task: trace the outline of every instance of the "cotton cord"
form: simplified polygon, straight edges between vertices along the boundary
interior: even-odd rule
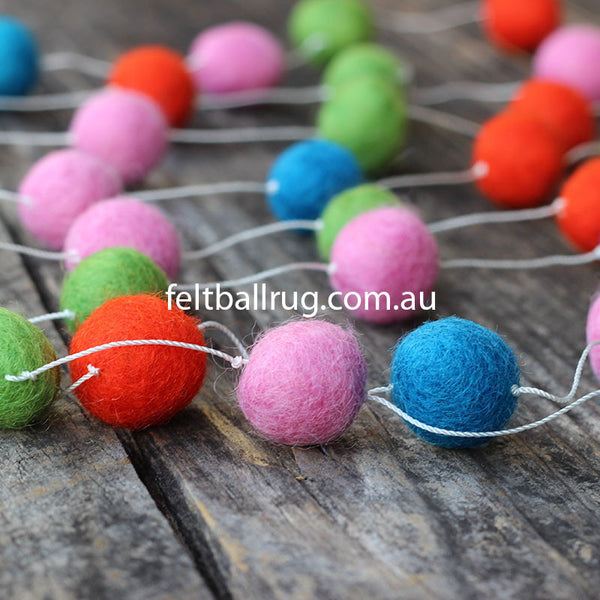
[[[171,141],[175,143],[188,144],[217,144],[240,143],[248,143],[278,141],[298,141],[310,138],[316,134],[316,130],[312,127],[292,126],[281,126],[283,127],[245,128],[219,129],[212,130],[172,129],[170,135]]]
[[[566,156],[566,160],[569,165],[574,165],[586,159],[600,154],[600,142],[596,141],[592,141],[592,142],[581,144],[570,150]]]
[[[34,112],[56,110],[64,110],[77,108],[86,100],[94,94],[101,90],[84,91],[39,95],[25,97],[19,96],[10,97],[5,96],[0,98],[0,110],[18,112]]]
[[[47,147],[68,147],[71,143],[71,135],[67,132],[41,132],[19,131],[0,131],[0,145],[15,145],[24,146]]]
[[[112,66],[110,62],[100,60],[80,54],[71,52],[56,52],[44,56],[42,62],[42,69],[47,72],[66,70],[72,70],[92,77],[96,77],[100,79],[106,79]]]
[[[100,369],[97,368],[90,364],[88,366],[88,372],[74,382],[64,391],[65,395],[70,394],[87,381],[100,374]]]
[[[21,245],[4,242],[0,242],[0,250],[5,250],[37,258],[60,261],[67,260],[71,260],[80,261],[80,257],[74,252],[53,252],[34,248]]]
[[[157,190],[151,190],[135,192],[130,194],[135,199],[147,202],[152,202],[166,200],[210,196],[222,194],[254,193],[263,194],[267,191],[267,187],[264,183],[254,182],[232,181],[234,182],[227,182],[208,184],[191,185]]]
[[[517,90],[522,84],[522,82],[513,82],[497,84],[489,83],[479,83],[467,81],[457,81],[439,84],[434,86],[414,89],[411,93],[411,97],[413,101],[422,106],[434,105],[459,100],[474,100],[484,102],[494,102],[503,103],[509,101],[514,95]]]
[[[68,319],[76,319],[76,314],[72,311],[68,309],[62,311],[50,313],[28,319],[29,322],[33,324],[55,320]]]
[[[408,105],[408,114],[412,120],[436,126],[472,138],[478,135],[481,125],[473,121],[454,115],[435,110],[424,106]]]
[[[215,329],[225,334],[234,345],[242,357],[247,360],[249,357],[247,350],[239,338],[237,338],[229,328],[222,324],[216,321],[206,321],[198,325],[198,330]]]
[[[386,178],[379,180],[377,184],[388,189],[403,189],[415,187],[427,187],[457,185],[472,183],[486,175],[490,168],[484,163],[476,163],[472,168],[462,171],[403,175]]]
[[[199,99],[197,105],[200,110],[217,110],[232,109],[252,106],[281,105],[300,105],[321,103],[327,100],[329,95],[325,86],[302,87],[276,88],[229,93],[223,96],[215,95],[206,95]]]
[[[18,193],[7,190],[0,190],[0,200],[9,202],[17,204],[23,204],[29,206],[33,204],[32,198],[18,194]]]

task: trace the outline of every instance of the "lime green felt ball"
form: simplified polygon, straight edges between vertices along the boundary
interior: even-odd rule
[[[409,78],[409,70],[406,64],[391,52],[376,44],[365,43],[352,46],[337,54],[328,65],[323,76],[322,83],[327,87],[333,89],[348,82],[364,75],[372,75],[380,78],[403,91]]]
[[[362,76],[336,88],[331,98],[322,105],[317,116],[317,129],[320,136],[343,146],[352,151],[364,170],[369,173],[376,173],[386,167],[397,155],[405,140],[407,128],[407,114],[405,101],[400,91],[381,79],[373,76]]]
[[[156,294],[164,292],[169,284],[167,276],[150,258],[134,249],[117,247],[105,249],[91,255],[81,262],[71,274],[67,276],[63,284],[60,303],[62,310],[70,310],[76,315],[74,319],[65,320],[70,331],[75,332],[93,311],[109,299],[116,297],[143,294]]]
[[[321,217],[322,227],[318,230],[316,235],[318,251],[323,259],[328,261],[332,247],[338,234],[346,224],[361,214],[385,206],[395,206],[399,205],[399,199],[391,192],[379,186],[372,184],[366,184],[345,191],[331,199]]]
[[[320,66],[325,64],[340,51],[354,44],[371,40],[373,34],[374,26],[370,9],[365,3],[359,0],[302,0],[295,5],[288,23],[289,36],[293,45],[299,53],[315,65]]]
[[[58,367],[39,375],[36,379],[22,382],[11,382],[5,379],[5,375],[19,376],[23,371],[33,371],[55,360],[57,355],[43,332],[19,315],[0,307],[0,428],[9,429],[19,429],[40,419],[56,397],[60,386],[61,374]]]

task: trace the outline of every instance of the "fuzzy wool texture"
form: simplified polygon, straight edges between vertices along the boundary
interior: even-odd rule
[[[580,92],[564,84],[549,81],[533,79],[528,81],[519,88],[510,104],[510,109],[537,118],[549,128],[561,140],[565,152],[579,145],[590,141],[596,137],[596,119],[593,106]]]
[[[318,66],[323,66],[339,52],[358,43],[370,41],[374,34],[374,27],[373,16],[370,9],[366,3],[360,0],[302,0],[294,5],[288,24],[288,33],[293,46],[313,63]]]
[[[70,310],[77,316],[64,321],[71,332],[75,332],[94,310],[110,299],[118,297],[145,294],[157,295],[165,292],[169,284],[166,274],[150,258],[134,249],[128,248],[107,248],[89,256],[78,265],[73,272],[67,275],[63,283],[60,301],[61,311]]]
[[[283,78],[286,67],[285,52],[280,42],[271,32],[253,23],[241,22],[231,22],[207,29],[196,37],[190,48],[189,60],[192,76],[198,89],[210,94],[221,94],[266,89],[276,86]]]
[[[168,124],[162,112],[156,103],[138,92],[113,88],[107,88],[87,100],[76,112],[70,127],[73,146],[92,155],[109,164],[117,170],[126,185],[130,185],[140,181],[155,167],[161,162],[167,150],[169,142]]]
[[[64,252],[72,253],[81,260],[105,248],[122,247],[133,248],[150,257],[167,275],[171,280],[175,279],[179,269],[181,257],[181,249],[177,231],[162,211],[155,207],[131,198],[122,197],[97,202],[77,218],[69,230],[65,240]],[[70,259],[64,262],[68,270],[73,270],[77,264],[78,260]]]
[[[568,85],[582,93],[589,101],[594,102],[600,101],[600,70],[598,66],[600,62],[600,28],[595,26],[585,25],[572,25],[561,27],[545,39],[536,52],[533,63],[533,75],[537,78],[550,80]]]
[[[38,44],[31,31],[20,21],[8,16],[0,16],[0,96],[18,96],[27,94],[35,85],[39,79],[40,65],[40,60]]]
[[[309,140],[294,144],[283,152],[274,163],[268,176],[267,185],[267,201],[272,212],[279,220],[289,220],[302,219],[311,220],[318,219],[328,202],[337,194],[362,183],[364,177],[360,166],[352,153],[336,143],[323,140]]]
[[[427,300],[434,287],[439,268],[437,243],[427,227],[413,210],[399,207],[383,207],[362,214],[350,221],[338,234],[331,251],[331,264],[335,267],[330,278],[332,287],[344,296],[350,293],[358,293],[363,300],[360,306],[351,313],[357,317],[370,322],[381,324],[407,320],[416,314],[410,307],[402,306],[406,293],[416,294],[417,299],[422,292]],[[368,307],[365,294],[388,292],[390,300],[390,310],[386,305],[386,301],[382,298],[378,308],[374,298],[370,296]]]
[[[406,104],[402,94],[398,88],[373,75],[363,75],[335,88],[332,97],[322,105],[317,117],[317,127],[320,136],[337,143],[352,151],[363,169],[370,174],[382,171],[398,154],[405,141],[407,130],[407,117]]]
[[[556,218],[562,233],[579,250],[583,252],[591,251],[600,244],[600,157],[586,162],[577,169],[566,181],[561,189],[560,196],[563,200],[563,205]]]
[[[54,250],[60,250],[63,246],[67,232],[77,217],[95,202],[118,195],[122,190],[122,182],[117,172],[107,164],[90,155],[75,149],[65,149],[49,153],[33,165],[19,186],[19,194],[27,199],[20,203],[18,209],[22,226],[46,246]]]
[[[136,91],[147,96],[157,103],[170,125],[176,127],[184,125],[189,119],[193,112],[196,92],[195,86],[187,67],[183,56],[167,47],[158,45],[136,47],[123,55],[114,63],[106,83],[121,88]]]
[[[454,317],[426,323],[404,337],[397,345],[391,366],[392,397],[395,404],[410,416],[430,426],[456,431],[494,431],[504,428],[513,414],[518,400],[512,393],[511,387],[519,384],[520,372],[514,352],[498,334],[473,322]],[[414,432],[428,443],[447,448],[474,448],[489,442],[490,438],[462,438],[433,434],[410,425]]]
[[[394,86],[404,89],[408,76],[406,64],[398,57],[378,44],[370,43],[362,43],[350,47],[342,51],[333,58],[326,68],[321,82],[329,88],[333,89],[348,82],[364,75],[371,75],[379,78]]]
[[[251,350],[249,362],[244,368],[237,389],[237,399],[243,414],[263,436],[278,443],[293,446],[308,446],[325,444],[337,438],[349,428],[366,398],[367,366],[354,333],[340,326],[317,320],[293,321],[270,330],[262,335]]]
[[[116,347],[70,362],[71,375],[74,382],[88,372],[88,364],[100,369],[99,375],[91,378],[76,389],[75,393],[84,408],[97,418],[113,426],[133,430],[138,430],[164,423],[188,405],[200,390],[205,377],[207,360],[206,353],[192,350],[163,346]],[[114,341],[145,339],[162,339],[200,345],[204,345],[204,335],[197,327],[198,321],[173,306],[170,311],[166,301],[150,295],[138,295],[111,299],[100,306],[82,325],[73,338],[70,349],[71,354]]]
[[[484,177],[477,179],[476,184],[481,193],[494,203],[502,207],[517,209],[537,206],[551,198],[565,167],[563,148],[559,139],[546,125],[536,118],[520,112],[508,110],[490,119],[481,128],[474,143],[472,165],[481,162],[489,166],[489,172]]]
[[[586,328],[587,345],[600,340],[600,295],[597,293],[592,300],[587,317]],[[596,378],[600,380],[600,347],[597,346],[592,349],[590,353],[590,363]]]
[[[543,40],[555,30],[560,25],[562,18],[561,0],[483,0],[483,23],[484,29],[489,39],[500,48],[513,52],[533,52]]]
[[[19,315],[0,307],[0,429],[19,429],[40,420],[56,397],[60,389],[61,373],[59,368],[55,368],[42,374],[34,381],[10,382],[5,379],[5,375],[19,376],[23,371],[32,371],[56,359],[56,354],[46,336],[36,327]]]
[[[329,260],[332,247],[338,234],[344,226],[356,217],[366,212],[386,206],[398,206],[401,201],[390,191],[374,184],[363,184],[336,195],[327,205],[321,217],[322,227],[316,234],[317,245],[320,256],[325,260]]]

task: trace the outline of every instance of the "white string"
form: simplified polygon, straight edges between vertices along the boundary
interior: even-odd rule
[[[428,229],[433,233],[439,233],[477,225],[520,222],[543,219],[555,216],[561,211],[564,205],[564,200],[559,198],[550,205],[532,209],[525,209],[501,212],[478,213],[451,218],[430,224]]]
[[[588,264],[600,259],[600,245],[592,251],[584,254],[574,255],[555,255],[532,259],[502,259],[498,260],[494,259],[457,259],[446,261],[441,263],[441,268],[445,269],[460,268],[474,268],[504,270],[518,270],[546,268],[556,266],[574,266]]]
[[[70,386],[66,389],[64,393],[69,394],[73,392],[84,383],[89,380],[99,375],[101,370],[97,368],[90,364],[88,366],[88,372],[82,376]]]
[[[481,125],[473,121],[454,115],[435,110],[424,106],[408,105],[408,114],[412,120],[436,126],[472,138],[478,135]]]
[[[208,282],[191,284],[177,285],[177,288],[182,291],[187,291],[199,289],[212,289],[217,287],[224,288],[229,288],[241,286],[258,282],[283,274],[295,271],[320,271],[332,274],[334,266],[323,263],[306,262],[304,263],[293,263],[260,272],[253,275],[237,279],[226,280],[219,282]]]
[[[76,260],[80,259],[75,252],[53,252],[5,242],[0,242],[0,250],[5,250],[42,259],[55,260],[59,261],[71,259]]]
[[[272,88],[260,89],[217,95],[206,95],[197,100],[197,107],[202,110],[218,110],[240,108],[261,105],[300,105],[321,103],[328,99],[329,94],[324,86],[309,86],[311,87]]]
[[[233,343],[240,354],[244,359],[248,359],[249,355],[241,340],[238,339],[229,328],[222,324],[218,322],[214,321],[205,321],[198,326],[199,330],[211,329],[215,329],[225,334]]]
[[[481,22],[480,2],[467,1],[467,2],[455,4],[447,8],[438,10],[432,13],[414,12],[382,11],[379,26],[383,29],[397,33],[408,34],[431,34],[446,31],[464,25]]]
[[[75,319],[76,317],[75,313],[69,309],[59,312],[50,313],[28,319],[30,323],[34,324],[53,320],[68,319]]]
[[[313,127],[291,126],[254,128],[210,129],[199,130],[189,129],[171,129],[171,141],[175,143],[190,144],[217,144],[285,141],[300,141],[314,136],[316,131]]]
[[[78,108],[82,103],[99,90],[91,90],[89,91],[71,92],[52,94],[28,96],[29,97],[15,96],[4,96],[0,97],[0,110],[19,112],[31,112],[72,109]]]
[[[228,237],[212,245],[200,250],[187,252],[182,255],[186,259],[201,259],[216,254],[221,251],[244,242],[267,236],[276,233],[300,229],[316,231],[322,228],[322,222],[318,220],[292,220],[288,221],[277,222],[247,230]]]
[[[463,171],[401,175],[378,180],[377,184],[388,189],[402,189],[416,187],[423,187],[444,186],[468,184],[486,176],[489,170],[488,165],[479,161],[472,168]]]
[[[100,60],[80,54],[72,52],[58,52],[45,55],[42,61],[42,69],[48,72],[64,70],[72,70],[86,75],[103,79],[107,77],[112,66],[109,62]]]
[[[566,158],[567,164],[571,166],[583,160],[596,156],[600,154],[600,143],[596,140],[591,142],[581,144],[573,148],[567,153]]]
[[[41,132],[19,131],[0,131],[0,145],[54,147],[65,147],[70,145],[71,139],[70,133],[66,132]]]
[[[21,195],[18,193],[7,190],[0,190],[0,200],[1,200],[17,204],[23,204],[29,206],[33,205],[33,199],[30,197]]]
[[[440,104],[456,100],[474,100],[484,102],[497,102],[501,103],[509,101],[523,82],[498,83],[500,84],[488,83],[483,83],[464,81],[442,83],[434,86],[414,89],[411,92],[411,99],[418,104],[422,106]]]
[[[57,367],[102,351],[118,348],[127,347],[154,346],[163,346],[179,348],[202,352],[218,357],[228,362],[235,368],[241,368],[242,365],[246,364],[247,360],[241,356],[233,356],[215,349],[199,345],[169,340],[155,339],[141,339],[139,340],[129,340],[117,341],[104,344],[69,355],[42,366],[33,371],[24,371],[20,374],[16,376],[12,375],[5,375],[5,380],[16,383],[34,380],[42,374]]]
[[[208,196],[224,194],[253,193],[264,194],[266,190],[266,183],[236,181],[232,182],[192,185],[163,189],[134,192],[130,194],[133,198],[143,201],[150,202],[166,200]]]

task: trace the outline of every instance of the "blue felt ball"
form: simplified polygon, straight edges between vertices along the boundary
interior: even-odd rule
[[[28,28],[19,21],[11,17],[4,16],[0,18],[0,96],[17,96],[27,94],[37,81],[39,72],[39,52],[36,40]]]
[[[282,153],[275,162],[269,174],[267,182],[267,197],[270,208],[274,215],[281,220],[303,219],[310,220],[318,219],[330,199],[345,190],[363,183],[364,176],[357,160],[352,153],[338,144],[323,140],[314,139],[295,144]]]
[[[517,399],[510,388],[519,384],[520,372],[514,352],[498,334],[470,321],[453,317],[426,323],[403,338],[397,346],[391,368],[392,397],[395,404],[408,415],[427,425],[454,431],[492,431],[504,428],[510,419],[516,407]],[[411,425],[416,434],[429,443],[447,448],[472,448],[485,444],[491,438],[468,438],[452,437],[430,433]]]

